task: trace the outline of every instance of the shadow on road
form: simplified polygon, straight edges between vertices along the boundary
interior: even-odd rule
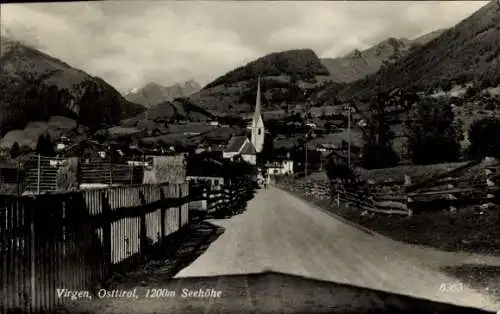
[[[497,302],[500,302],[500,266],[494,266],[474,264],[465,264],[458,266],[451,266],[443,267],[442,270],[448,274],[455,277],[471,287],[482,292],[483,293],[491,295]]]
[[[134,271],[122,271],[115,273],[111,279],[107,282],[106,288],[114,288],[119,286],[121,288],[132,287],[143,284],[154,285],[155,283],[160,284],[176,275],[179,271],[188,266],[206,251],[211,244],[224,232],[224,228],[217,226],[205,221],[199,221],[194,223],[190,226],[173,235],[165,241],[158,247],[150,249],[147,253],[147,258],[148,262]]]

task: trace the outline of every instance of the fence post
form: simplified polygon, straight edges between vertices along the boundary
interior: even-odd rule
[[[104,269],[106,270],[106,275],[111,275],[111,267],[112,263],[111,256],[111,226],[112,222],[111,215],[111,210],[106,193],[103,190],[101,193],[102,213],[103,218],[102,222],[103,238],[104,260],[105,265]]]
[[[166,235],[165,220],[166,208],[165,204],[166,200],[166,197],[163,188],[160,187],[160,196],[161,202],[160,213],[160,217],[161,221],[160,226],[161,240],[163,240]]]
[[[182,203],[180,203],[180,201],[182,198],[183,187],[182,183],[177,183],[177,188],[178,192],[177,193],[177,197],[179,201],[179,205],[180,204],[178,208],[179,212],[178,222],[179,224],[179,229],[181,229],[182,225]]]
[[[38,154],[37,161],[37,194],[41,193],[40,192],[40,188],[41,172],[41,156],[42,155]]]
[[[406,187],[411,185],[412,184],[411,179],[411,177],[409,175],[405,174],[404,177],[404,186]]]
[[[225,207],[228,208],[232,209],[233,207],[232,199],[231,188],[230,182],[227,181],[230,180],[225,178],[224,181],[224,185],[223,183],[224,189],[225,203]]]
[[[203,184],[202,187],[202,201],[201,199],[202,205],[202,209],[206,211],[208,211],[208,201],[209,193],[208,188],[206,184]]]
[[[17,191],[17,196],[19,197],[21,193],[20,194],[21,188],[21,181],[20,168],[21,168],[19,159],[17,160],[16,173]]]
[[[36,252],[35,221],[35,209],[34,207],[35,203],[31,200],[27,203],[31,205],[29,206],[30,214],[30,262],[30,297],[31,309],[33,312],[36,311],[36,276]]]
[[[81,167],[82,157],[78,157],[76,158],[77,164],[76,179],[77,189],[80,189],[81,183],[82,182],[82,178],[81,174],[82,172]]]
[[[131,163],[130,168],[130,183],[131,187],[133,185],[134,169],[134,165],[135,164]]]
[[[145,262],[145,255],[147,243],[147,242],[146,219],[144,211],[144,207],[146,204],[146,202],[143,191],[139,190],[139,197],[141,204],[143,207],[142,211],[140,215],[140,235],[139,244],[140,258],[141,262]]]
[[[109,185],[112,186],[113,182],[112,164],[111,155],[110,153],[109,160],[109,183],[110,181]]]

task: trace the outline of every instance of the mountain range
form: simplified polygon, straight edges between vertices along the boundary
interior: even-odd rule
[[[113,124],[125,118],[136,115],[145,110],[144,106],[125,100],[117,90],[99,77],[94,77],[38,50],[11,39],[2,37],[0,51],[0,135],[4,134],[11,130],[22,129],[31,121],[46,121],[53,116],[62,116],[76,120],[80,125],[97,126],[103,124]]]
[[[312,49],[299,49],[270,53],[222,75],[202,88],[194,80],[168,87],[153,83],[146,84],[142,89],[132,91],[123,96],[113,87],[100,78],[94,77],[26,44],[2,37],[0,51],[0,135],[16,129],[23,129],[31,121],[46,121],[51,117],[60,116],[72,119],[81,125],[96,126],[104,124],[117,124],[121,121],[128,125],[136,125],[140,121],[210,120],[215,115],[243,115],[253,111],[257,86],[257,77],[261,76],[262,101],[263,111],[284,108],[305,101],[304,88],[308,89],[319,106],[336,99],[363,99],[381,90],[390,90],[400,87],[422,90],[432,87],[439,87],[447,82],[458,84],[481,81],[496,87],[500,82],[500,3],[492,1],[455,26],[445,30],[438,30],[415,39],[390,38],[364,51],[356,50],[344,57],[333,59],[320,59]]]
[[[482,82],[487,85],[497,86],[500,82],[500,1],[491,1],[470,16],[451,28],[446,30],[433,40],[412,50],[396,62],[364,78],[341,87],[334,84],[325,89],[330,95],[348,99],[355,95],[359,98],[366,98],[380,90],[389,90],[402,87],[415,90],[423,90],[440,87],[450,82],[459,85],[471,82]]]
[[[389,91],[395,88],[403,88],[422,91],[432,88],[438,88],[449,83],[460,85],[476,81],[482,81],[491,86],[500,84],[500,2],[492,1],[452,28],[431,32],[413,40],[390,38],[364,51],[357,50],[343,57],[335,59],[320,60],[312,50],[306,49],[269,54],[221,76],[190,97],[192,102],[208,110],[216,110],[238,114],[252,112],[255,100],[256,80],[257,75],[262,75],[262,105],[265,110],[272,110],[301,102],[301,90],[297,91],[298,85],[295,81],[302,80],[304,87],[312,90],[312,97],[316,99],[317,105],[332,104],[332,100],[363,100],[366,108],[366,99],[382,90]]]
[[[305,86],[313,86],[329,75],[329,71],[322,63],[314,51],[310,49],[297,49],[287,51],[272,53],[264,56],[235,69],[221,76],[205,86],[198,92],[188,97],[193,103],[212,112],[237,114],[251,112],[255,102],[258,76],[262,76],[261,87],[265,91],[267,103],[263,105],[269,109],[273,106],[279,106],[281,103],[300,98],[302,93],[296,83],[302,81]]]
[[[144,106],[148,108],[166,101],[172,101],[177,98],[185,98],[200,90],[201,86],[194,80],[191,80],[170,86],[164,86],[151,82],[139,89],[135,88],[124,95],[125,98],[130,101]]]
[[[156,130],[161,134],[167,125],[173,123],[180,121],[189,121],[194,122],[207,121],[215,117],[212,114],[201,108],[193,104],[186,98],[177,98],[172,101],[164,101],[147,109],[146,111],[135,116],[124,120],[120,122],[120,126],[133,127],[141,129],[145,128],[149,130]]]
[[[421,36],[412,40],[404,38],[389,38],[365,50],[356,50],[342,57],[336,58],[324,58],[320,60],[330,72],[329,79],[335,82],[344,82],[349,83],[365,77],[378,71],[382,66],[396,61],[420,45],[424,45],[441,35],[446,30],[442,29]]]

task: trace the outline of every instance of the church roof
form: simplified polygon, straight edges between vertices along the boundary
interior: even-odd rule
[[[224,151],[230,153],[239,153],[241,150],[243,146],[248,139],[246,136],[235,136],[230,139],[230,140]]]
[[[241,149],[241,154],[244,155],[254,155],[256,154],[256,150],[254,146],[251,142],[246,142],[246,143],[242,150]]]

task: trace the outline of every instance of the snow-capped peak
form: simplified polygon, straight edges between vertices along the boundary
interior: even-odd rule
[[[132,88],[127,94],[137,93],[139,90],[139,88],[135,87],[136,88]]]

